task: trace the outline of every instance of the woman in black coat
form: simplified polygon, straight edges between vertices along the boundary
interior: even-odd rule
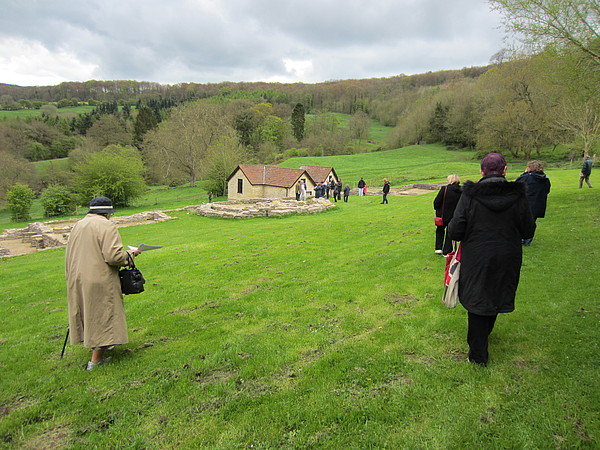
[[[452,174],[447,177],[448,185],[440,189],[433,203],[437,217],[442,217],[443,221],[443,225],[436,227],[435,253],[446,255],[452,251],[452,240],[447,237],[446,228],[452,218],[462,192],[460,185],[460,179],[456,174]]]
[[[462,249],[459,285],[459,300],[468,312],[468,328],[467,341],[469,345],[469,362],[487,366],[488,358],[488,337],[492,330],[498,313],[508,313],[514,311],[514,301],[519,279],[522,260],[522,250],[521,241],[532,237],[535,230],[535,224],[525,196],[525,187],[523,183],[505,181],[506,162],[503,156],[497,153],[490,153],[481,161],[481,173],[483,177],[478,183],[466,182],[463,188],[463,192],[448,228],[448,233],[451,239],[461,241]]]
[[[542,164],[536,160],[532,160],[527,165],[526,171],[515,180],[518,182],[523,182],[526,186],[526,196],[535,222],[539,218],[544,218],[547,204],[547,197],[550,191],[551,184],[548,176],[544,173]],[[530,246],[533,239],[533,238],[523,240],[523,245]]]

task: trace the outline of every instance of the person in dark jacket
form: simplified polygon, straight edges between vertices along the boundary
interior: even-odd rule
[[[579,183],[579,188],[581,189],[583,185],[583,181],[585,181],[589,188],[593,187],[589,179],[592,171],[593,161],[589,155],[585,155],[581,171]]]
[[[364,194],[364,188],[366,184],[363,178],[361,177],[358,183],[358,194],[359,196],[363,196]]]
[[[433,202],[433,206],[436,213],[436,217],[441,217],[443,220],[443,225],[436,227],[435,253],[446,255],[452,251],[452,240],[447,237],[447,226],[452,218],[462,192],[460,185],[460,179],[457,174],[452,174],[447,177],[448,185],[441,188]]]
[[[347,185],[344,188],[344,202],[348,202],[348,198],[350,194],[350,189],[351,191],[349,184],[345,184]]]
[[[541,162],[534,160],[528,163],[525,172],[516,179],[516,181],[525,183],[526,187],[526,196],[535,222],[539,218],[544,218],[547,204],[547,198],[551,185],[550,180],[544,172]],[[523,245],[530,246],[533,239],[533,238],[523,240]]]
[[[493,329],[498,313],[508,313],[513,311],[515,296],[519,280],[522,261],[522,239],[529,239],[534,235],[535,225],[525,194],[525,184],[516,182],[507,182],[505,178],[506,170],[506,162],[503,156],[497,153],[490,153],[484,157],[481,163],[482,179],[476,183],[469,181],[464,184],[463,192],[448,227],[449,237],[454,240],[461,241],[462,253],[458,295],[461,303],[468,312],[468,327],[467,340],[469,347],[469,361],[484,366],[488,364],[488,338]]]
[[[389,194],[390,188],[390,184],[387,178],[384,178],[384,183],[382,193],[383,191],[383,198],[381,204],[388,204],[387,195]]]
[[[315,194],[315,198],[322,198],[324,195],[324,188],[322,184],[320,183],[319,183],[315,186],[314,190]]]

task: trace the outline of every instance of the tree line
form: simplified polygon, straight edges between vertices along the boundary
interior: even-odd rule
[[[203,181],[206,188],[219,195],[225,188],[225,180],[237,163],[276,163],[292,156],[348,154],[375,149],[395,148],[411,144],[441,142],[449,148],[469,148],[482,152],[499,151],[516,158],[540,157],[542,150],[567,146],[570,158],[596,151],[600,127],[598,88],[600,84],[600,61],[599,10],[597,1],[563,0],[492,0],[491,5],[505,15],[508,24],[524,36],[523,41],[544,44],[528,51],[503,50],[494,55],[488,66],[407,76],[361,80],[342,80],[316,84],[242,83],[197,84],[187,83],[169,86],[143,82],[107,82],[63,83],[57,86],[25,88],[0,85],[0,99],[16,102],[86,98],[97,105],[93,112],[69,118],[61,117],[56,106],[47,104],[40,118],[0,121],[0,164],[5,172],[0,181],[1,198],[15,182],[31,185],[37,193],[51,186],[65,186],[82,199],[91,192],[82,180],[88,165],[121,158],[121,162],[135,158],[142,183],[131,183],[143,190],[145,183],[173,185]],[[386,141],[369,147],[365,144],[371,119],[393,128]],[[69,156],[68,168],[52,167],[40,178],[27,162]],[[134,197],[131,187],[112,194],[117,203],[126,204]],[[103,181],[87,181],[97,188]],[[340,113],[348,116],[347,122],[342,124]],[[104,168],[117,174],[115,168]]]

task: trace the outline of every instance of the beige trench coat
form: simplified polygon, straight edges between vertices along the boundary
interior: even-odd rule
[[[97,214],[88,214],[73,226],[66,249],[66,269],[70,338],[71,345],[83,342],[85,347],[90,348],[128,343],[128,339],[123,300],[118,272],[120,266],[128,265],[128,252],[123,250],[122,240],[115,225],[105,217]]]

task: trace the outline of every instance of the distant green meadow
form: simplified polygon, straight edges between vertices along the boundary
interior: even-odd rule
[[[25,109],[21,110],[9,111],[4,110],[0,110],[0,120],[5,118],[10,119],[20,118],[23,119],[29,117],[37,117],[42,115],[42,111],[38,109]],[[79,106],[77,107],[71,107],[61,108],[57,109],[59,116],[75,116],[81,114],[87,113],[92,111],[96,108],[93,106]]]
[[[389,205],[380,205],[381,196],[350,197],[350,201],[322,214],[239,220],[204,218],[184,211],[174,212],[175,221],[119,229],[125,245],[154,244],[165,247],[142,254],[136,261],[147,280],[145,293],[125,297],[130,343],[113,350],[113,361],[90,372],[83,371],[90,350],[68,345],[64,359],[59,358],[66,332],[67,316],[63,249],[48,250],[29,255],[0,259],[3,294],[0,298],[0,445],[6,448],[414,448],[598,448],[600,432],[599,334],[600,306],[600,188],[577,190],[579,167],[548,170],[552,183],[546,219],[539,219],[533,246],[525,248],[515,313],[500,315],[490,341],[490,366],[483,369],[466,362],[466,311],[460,306],[450,311],[441,304],[443,258],[434,254],[433,192],[418,196],[391,196]],[[385,176],[396,186],[416,182],[444,182],[446,174],[456,172],[464,179],[478,180],[479,165],[471,153],[447,152],[433,146],[328,158],[300,158],[285,162],[286,168],[308,164],[333,165],[341,179],[355,184],[361,176],[373,187]],[[202,188],[156,188],[130,208],[117,211],[117,216],[144,209],[163,209],[206,201]],[[509,167],[508,179],[515,180],[525,164]]]

